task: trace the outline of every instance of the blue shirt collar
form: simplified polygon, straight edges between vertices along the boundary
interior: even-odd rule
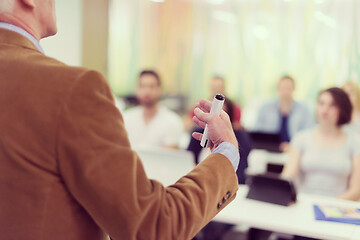
[[[40,52],[44,54],[44,51],[40,45],[40,44],[33,36],[23,29],[14,25],[8,23],[2,22],[0,22],[0,28],[6,29],[12,31],[13,31],[22,35],[31,41],[37,48]]]

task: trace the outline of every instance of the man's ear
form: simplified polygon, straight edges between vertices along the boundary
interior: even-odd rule
[[[23,4],[30,8],[35,8],[35,0],[20,0]]]

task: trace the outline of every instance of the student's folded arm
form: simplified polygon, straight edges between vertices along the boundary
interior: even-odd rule
[[[349,187],[346,192],[339,196],[339,198],[348,200],[359,201],[360,199],[360,154],[357,155],[352,158],[352,170],[350,176]]]
[[[300,170],[300,166],[302,154],[306,148],[306,143],[308,140],[308,135],[307,131],[303,131],[296,134],[291,141],[289,146],[288,149],[287,159],[283,170],[281,174],[282,177],[287,178],[294,180],[298,177]]]
[[[289,149],[290,149],[288,153],[288,157],[284,166],[284,168],[281,174],[282,177],[294,180],[298,175],[300,170],[300,166],[301,152],[296,148],[290,145]]]
[[[64,182],[70,193],[104,231],[114,239],[190,239],[225,206],[235,197],[237,189],[237,178],[232,165],[227,158],[220,154],[212,154],[192,171],[173,185],[165,188],[159,182],[148,179],[140,159],[130,146],[120,112],[115,107],[110,89],[106,81],[98,72],[88,71],[79,75],[63,104],[58,120],[57,139],[57,152],[59,169]]]

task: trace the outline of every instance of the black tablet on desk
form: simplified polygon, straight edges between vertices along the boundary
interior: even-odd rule
[[[259,149],[266,150],[270,152],[275,152],[279,153],[280,151],[281,138],[280,134],[261,132],[248,132],[249,135],[251,140],[253,149]]]
[[[282,178],[279,174],[274,174],[267,173],[263,174],[247,175],[246,183],[249,187],[249,191],[246,198],[271,203],[286,206],[288,206],[296,202],[296,190],[293,182]]]

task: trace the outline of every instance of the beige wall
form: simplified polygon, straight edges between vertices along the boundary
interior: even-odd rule
[[[56,36],[41,40],[41,44],[45,51],[46,55],[53,57],[69,65],[78,66],[82,66],[99,71],[106,76],[107,74],[107,60],[108,38],[108,16],[109,0],[58,0],[56,5],[58,32]]]
[[[56,3],[56,10],[57,18],[58,32],[55,36],[41,40],[41,45],[44,49],[45,53],[49,56],[57,59],[67,64],[77,66],[82,66],[82,0],[57,0]]]
[[[108,20],[109,0],[83,0],[83,23],[82,34],[83,38],[82,45],[82,62],[83,66],[100,71],[102,73],[106,76],[107,75],[107,71],[108,29]]]

